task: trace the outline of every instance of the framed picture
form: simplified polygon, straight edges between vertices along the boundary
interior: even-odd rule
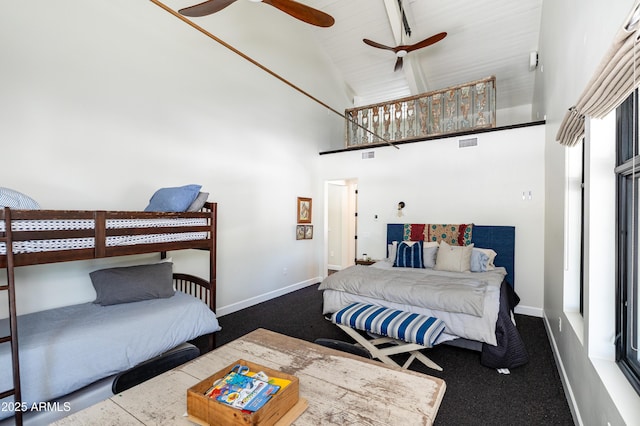
[[[312,239],[313,237],[313,225],[304,225],[304,238],[307,239]]]
[[[306,223],[310,224],[312,220],[312,199],[308,198],[298,197],[297,200],[297,223],[305,224]]]
[[[296,228],[296,240],[301,240],[305,238],[305,225],[297,225]]]

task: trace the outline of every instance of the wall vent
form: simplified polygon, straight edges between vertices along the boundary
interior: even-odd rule
[[[460,139],[459,142],[459,148],[463,148],[467,147],[476,146],[478,145],[478,139],[476,138],[471,138],[467,139]]]
[[[362,155],[362,159],[373,159],[375,156],[375,151],[369,151],[367,152],[363,152]]]

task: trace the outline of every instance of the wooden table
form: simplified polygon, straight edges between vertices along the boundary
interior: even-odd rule
[[[186,390],[217,371],[240,359],[246,360],[297,376],[300,381],[300,398],[307,399],[308,407],[295,421],[294,425],[333,425],[356,424],[379,425],[432,425],[447,386],[442,379],[390,366],[262,329],[258,329],[207,354],[104,401],[56,422],[55,425],[193,425],[186,417]]]

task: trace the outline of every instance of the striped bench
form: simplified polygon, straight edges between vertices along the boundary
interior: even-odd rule
[[[372,357],[377,358],[386,364],[400,366],[389,356],[401,353],[410,353],[410,357],[402,367],[406,369],[416,358],[428,367],[441,371],[440,367],[419,351],[423,349],[432,347],[445,328],[444,322],[436,318],[423,315],[375,305],[362,303],[353,303],[336,312],[331,317],[331,321],[348,334],[371,353]],[[381,336],[369,340],[355,329]]]

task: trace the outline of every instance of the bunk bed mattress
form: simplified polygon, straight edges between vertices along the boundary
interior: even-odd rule
[[[14,254],[32,253],[50,251],[95,248],[95,239],[91,237],[85,238],[69,238],[17,241],[13,243],[13,250]],[[176,232],[174,233],[162,233],[142,235],[122,235],[106,237],[106,246],[111,247],[141,244],[150,244],[181,241],[205,240],[210,237],[207,232]],[[207,226],[207,219],[201,218],[169,218],[165,219],[106,219],[106,229],[145,228],[178,227]],[[88,219],[78,220],[18,220],[12,221],[12,231],[49,231],[72,230],[90,230],[95,228],[94,220]],[[0,243],[0,255],[6,255],[6,243]],[[0,233],[5,232],[6,225],[4,221],[0,221]]]
[[[177,291],[173,297],[107,306],[87,303],[18,316],[19,357],[21,373],[22,399],[28,406],[60,397],[103,378],[124,371],[161,354],[193,338],[220,330],[216,316],[201,300]],[[0,377],[0,389],[12,388],[11,372],[11,357],[9,345],[1,345],[0,350],[0,367],[4,373]],[[8,332],[8,318],[0,321],[0,330]],[[9,416],[13,413],[2,412],[0,418]]]

